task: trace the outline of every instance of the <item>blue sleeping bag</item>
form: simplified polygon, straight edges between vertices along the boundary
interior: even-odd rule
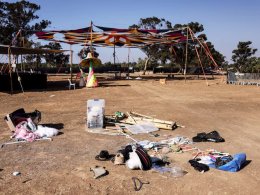
[[[233,160],[232,160],[224,165],[217,167],[216,168],[215,164],[210,164],[209,167],[214,168],[225,171],[234,172],[236,172],[240,170],[242,166],[246,161],[246,154],[244,153],[238,153],[240,154],[236,154],[233,156]]]

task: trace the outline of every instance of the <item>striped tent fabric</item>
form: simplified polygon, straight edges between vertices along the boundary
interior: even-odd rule
[[[133,28],[125,29],[105,27],[93,25],[88,27],[72,30],[66,30],[44,31],[36,32],[35,34],[39,39],[43,40],[52,41],[71,44],[80,44],[86,46],[90,45],[104,47],[142,47],[155,44],[168,44],[170,45],[182,42],[187,39],[185,35],[182,30],[170,29],[141,29]],[[60,33],[63,36],[55,36]],[[94,32],[93,27],[96,27]],[[60,37],[62,38],[55,38]]]

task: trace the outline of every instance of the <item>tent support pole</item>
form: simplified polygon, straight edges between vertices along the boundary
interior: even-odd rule
[[[204,77],[206,81],[207,86],[209,86],[208,80],[207,80],[203,66],[198,52],[196,46],[194,46],[195,48],[196,53],[199,60],[200,65],[202,69],[204,76]]]
[[[127,72],[128,76],[128,78],[130,73],[129,69],[130,63],[129,65],[130,60],[129,59],[130,55],[129,57],[130,53],[130,48],[128,48],[128,68]]]
[[[11,46],[9,46],[8,51],[8,62],[9,70],[10,78],[10,82],[11,96],[13,93],[13,89],[12,74],[11,59]]]
[[[72,46],[70,43],[70,79],[72,82],[72,70],[73,56]]]
[[[114,60],[114,66],[115,64],[115,54],[116,56],[115,51],[115,39],[114,41],[114,50],[113,54]]]
[[[197,37],[196,37],[191,29],[189,29],[189,30],[191,34],[192,35],[193,35],[198,42],[202,47],[207,55],[209,56],[213,63],[214,63],[215,67],[219,67],[218,66],[213,57],[211,53],[209,53],[211,52],[206,49],[208,48],[205,48],[205,47]]]
[[[186,49],[185,62],[185,67],[184,72],[185,82],[186,84],[186,78],[187,64],[188,50],[188,32],[189,34],[188,28],[189,28],[187,25],[187,36],[186,45]]]

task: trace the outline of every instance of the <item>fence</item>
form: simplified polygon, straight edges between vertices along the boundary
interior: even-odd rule
[[[228,72],[227,77],[227,84],[245,85],[255,85],[260,86],[260,73],[240,73]]]

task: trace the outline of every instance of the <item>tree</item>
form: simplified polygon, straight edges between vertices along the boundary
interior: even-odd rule
[[[61,66],[67,64],[69,61],[69,55],[66,55],[62,53],[49,53],[51,54],[47,54],[43,55],[43,57],[45,60],[47,64],[48,66],[48,64],[52,66]],[[55,43],[51,42],[47,45],[45,45],[41,47],[41,48],[57,50],[61,50],[62,48],[60,44],[59,43]]]
[[[248,42],[239,42],[236,49],[232,51],[233,54],[232,59],[234,63],[233,65],[238,72],[245,72],[250,71],[250,66],[252,66],[254,60],[255,59],[251,57],[256,53],[257,49],[250,48],[250,45],[253,43],[250,41],[246,41]]]
[[[150,45],[146,46],[141,49],[147,56],[147,58],[144,65],[144,69],[143,74],[145,74],[149,62],[151,63],[149,64],[156,65],[159,60],[162,64],[167,62],[166,61],[169,59],[170,54],[168,49],[164,48],[167,46],[163,45],[158,45],[154,44],[156,45]],[[172,28],[172,26],[171,22],[168,21],[163,18],[160,19],[156,17],[149,17],[147,18],[141,18],[138,24],[134,24],[129,27],[130,28],[152,29],[165,29]]]
[[[185,60],[186,46],[186,41],[179,44],[169,45],[157,45],[159,44],[145,46],[145,47],[141,49],[147,56],[146,62],[144,66],[144,75],[149,62],[150,63],[155,65],[159,63],[164,66],[169,60],[171,65],[175,65],[180,67],[180,70],[184,70],[185,63],[186,59]],[[217,64],[221,66],[225,62],[224,57],[221,53],[215,50],[214,45],[211,44],[211,42],[207,42],[207,38],[206,34],[202,33],[204,29],[203,25],[197,22],[191,22],[187,24],[175,24],[173,28],[182,30],[183,34],[187,36],[187,32],[186,27],[188,26],[193,32],[198,34],[198,38],[203,42],[205,42],[208,47],[208,49],[211,53]],[[191,42],[190,32],[189,35],[188,52],[187,61],[187,65],[200,66],[195,49],[195,46],[199,52],[200,58],[201,56],[201,61],[203,66],[214,66],[214,65],[209,57],[205,52],[203,47],[196,40]],[[129,27],[132,28],[155,29],[162,29],[160,28],[168,29],[172,29],[172,24],[168,21],[163,18],[160,19],[156,17],[151,17],[149,18],[141,18],[138,24],[135,24]]]
[[[90,49],[92,48],[88,47],[84,48],[86,47],[82,48],[78,54],[78,56],[82,59],[86,58],[88,53],[92,51],[91,50],[93,51],[93,54],[95,58],[98,58],[99,55],[100,54],[95,51],[96,49],[94,48]]]
[[[256,73],[260,73],[260,57],[258,57],[257,59],[256,57],[256,62],[253,66],[252,68],[252,72]]]
[[[29,2],[29,1],[22,0],[14,3],[12,3],[0,1],[0,43],[9,45],[19,30],[23,30],[22,31],[23,42],[27,42],[29,38],[34,32],[35,31],[41,31],[46,28],[51,22],[47,20],[41,20],[40,22],[34,23],[33,22],[38,19],[39,19],[39,16],[35,14],[39,9],[40,11],[40,6],[34,3]],[[20,44],[16,43],[15,45],[20,46]]]

